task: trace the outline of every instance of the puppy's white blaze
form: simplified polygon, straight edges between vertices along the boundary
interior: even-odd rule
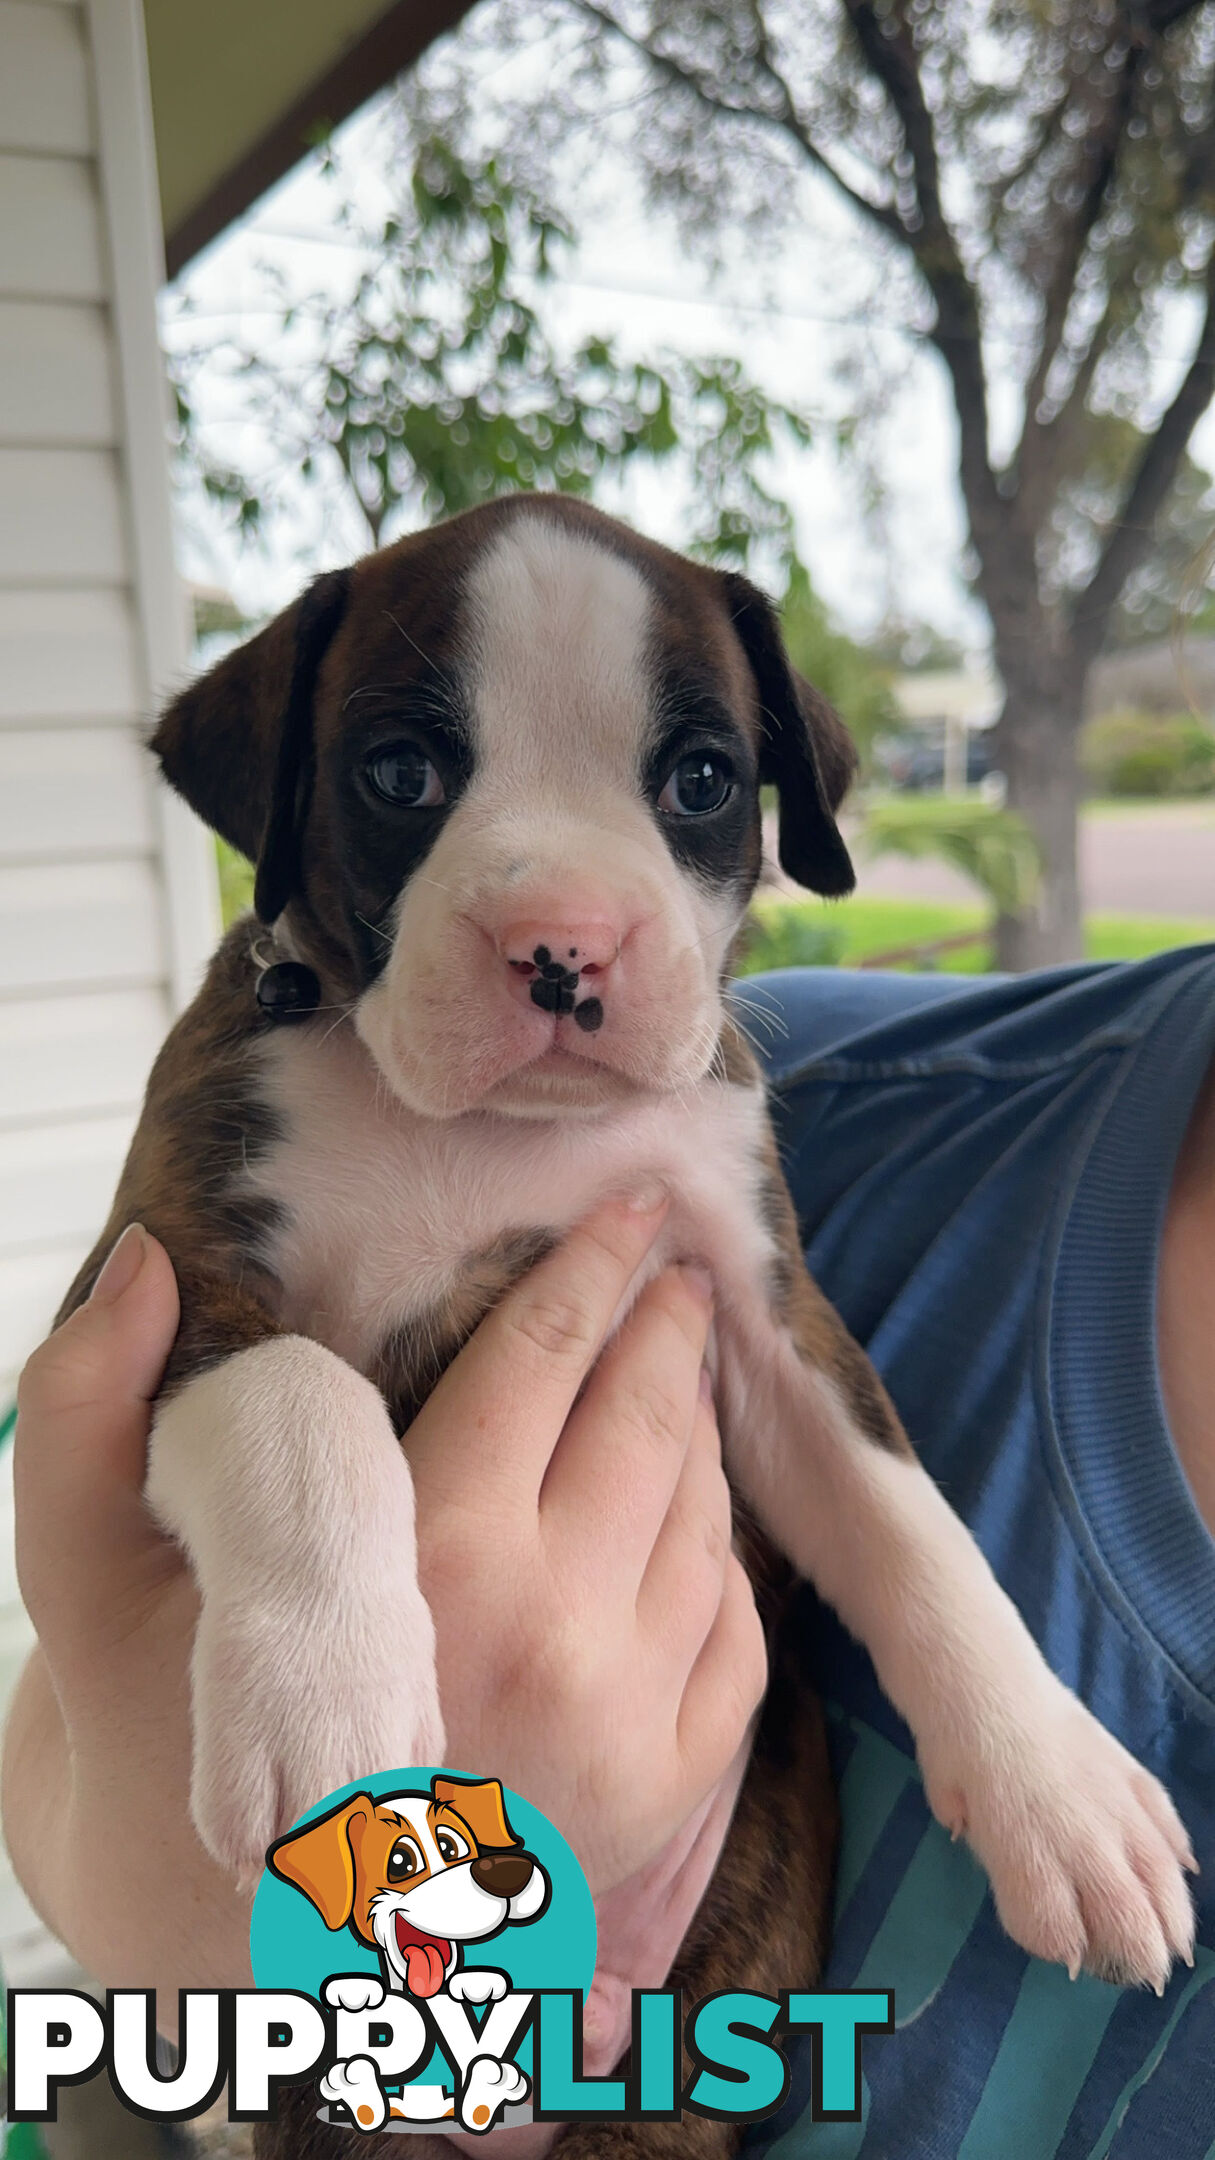
[[[741,910],[736,892],[693,877],[673,860],[642,784],[656,719],[652,596],[639,570],[605,549],[541,520],[519,519],[472,565],[465,590],[467,636],[458,660],[469,685],[475,758],[473,776],[420,869],[408,879],[396,904],[392,947],[384,972],[358,1002],[356,1028],[399,1098],[433,1119],[460,1115],[484,1100],[514,1115],[596,1107],[628,1087],[663,1092],[686,1088],[704,1076],[720,1021],[720,973]],[[577,1075],[528,1077],[527,1068],[554,1045],[554,1022],[518,993],[496,943],[513,918],[560,926],[563,909],[569,921],[595,920],[616,931],[618,958],[601,984],[602,1024],[592,1035],[566,1023],[564,1044],[581,1062]]]
[[[414,1793],[395,1795],[377,1795],[377,1807],[400,1816],[403,1823],[420,1845],[428,1869],[433,1873],[442,1871],[447,1865],[440,1854],[431,1830],[428,1814],[428,1796]]]
[[[147,1497],[161,1524],[184,1547],[204,1594],[194,1650],[194,1819],[213,1854],[243,1876],[260,1874],[267,1845],[305,1810],[341,1784],[395,1762],[443,1760],[431,1619],[417,1583],[412,1479],[377,1389],[316,1341],[283,1335],[257,1344],[197,1376],[157,1413],[150,1448]]]
[[[633,772],[647,726],[649,680],[646,658],[653,602],[645,579],[631,563],[543,518],[516,518],[474,564],[464,589],[475,634],[474,717],[477,750],[500,793],[540,786],[576,803],[579,782]]]

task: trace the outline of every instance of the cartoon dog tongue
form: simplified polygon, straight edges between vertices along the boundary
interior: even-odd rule
[[[427,1998],[437,1993],[442,1984],[451,1949],[450,1942],[428,1936],[417,1930],[399,1912],[395,1915],[397,1943],[405,1961],[408,1991],[418,1997]]]

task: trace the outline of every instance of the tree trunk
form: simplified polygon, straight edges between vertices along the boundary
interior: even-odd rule
[[[1078,816],[1081,791],[1077,747],[1084,684],[1082,676],[1069,681],[1060,670],[1048,685],[1001,657],[1007,698],[996,731],[997,760],[1008,782],[1007,806],[1025,820],[1038,844],[1042,863],[1038,895],[1024,915],[1000,915],[996,927],[996,966],[1014,973],[1083,958],[1083,928],[1078,873]]]

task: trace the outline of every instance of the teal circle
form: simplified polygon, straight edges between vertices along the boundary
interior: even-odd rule
[[[594,1975],[597,1937],[594,1904],[576,1855],[546,1817],[521,1795],[503,1786],[504,1805],[511,1828],[548,1874],[551,1892],[546,1910],[535,1921],[515,1924],[461,1950],[463,1968],[486,1966],[507,1972],[514,1990],[564,1989],[588,1991]],[[251,1914],[250,1945],[254,1981],[258,1988],[295,1989],[321,2001],[323,1984],[331,1975],[364,1972],[382,1976],[378,1955],[345,1927],[331,1931],[307,1896],[266,1869],[261,1878]],[[300,1828],[362,1792],[376,1799],[420,1791],[429,1795],[435,1776],[482,1782],[481,1774],[447,1768],[414,1766],[357,1780],[339,1788],[300,1817],[293,1828]],[[529,2067],[530,2036],[517,2055],[521,2066]]]

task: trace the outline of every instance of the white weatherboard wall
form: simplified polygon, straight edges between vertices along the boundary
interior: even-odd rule
[[[160,692],[186,670],[185,613],[172,559],[162,376],[154,321],[161,241],[139,0],[0,0],[0,1406],[105,1218],[152,1056],[175,1010],[188,996],[217,930],[213,859],[203,830],[153,782],[139,738]],[[9,1537],[0,1534],[0,1687],[26,1639],[12,1583]],[[0,1884],[0,1940],[17,1914]]]

